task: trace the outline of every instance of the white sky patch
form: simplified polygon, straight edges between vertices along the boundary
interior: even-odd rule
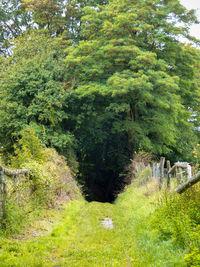
[[[196,14],[199,21],[200,21],[200,0],[180,0],[180,3],[183,5],[188,9],[195,9],[197,10]],[[200,39],[200,24],[195,24],[191,26],[191,32],[190,30],[191,35],[195,36],[196,38]]]

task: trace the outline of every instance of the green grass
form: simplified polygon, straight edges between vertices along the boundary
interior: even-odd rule
[[[0,266],[79,266],[89,266],[93,267],[114,266],[126,267],[131,266],[184,266],[183,258],[184,251],[174,247],[170,241],[159,240],[157,231],[153,226],[149,224],[149,218],[151,213],[155,209],[155,205],[158,194],[154,189],[154,185],[151,184],[136,188],[132,185],[122,194],[118,198],[115,204],[91,202],[90,204],[83,200],[72,201],[67,206],[62,218],[60,218],[54,229],[45,236],[33,240],[25,241],[6,239],[0,240]],[[105,229],[100,223],[107,217],[112,218],[114,225],[114,229]]]

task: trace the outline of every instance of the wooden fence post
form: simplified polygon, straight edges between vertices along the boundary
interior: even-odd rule
[[[153,179],[157,181],[158,180],[157,176],[158,178],[157,172],[158,166],[157,168],[157,163],[153,163],[152,169],[152,173]]]
[[[164,172],[165,157],[161,157],[160,164],[160,173],[159,186],[160,191],[161,190],[163,182]]]
[[[6,216],[6,202],[7,194],[6,190],[5,175],[9,177],[16,177],[20,174],[24,174],[24,175],[29,172],[27,169],[14,170],[10,170],[1,166],[0,167],[0,221],[2,221]]]
[[[5,168],[1,167],[0,172],[0,218],[1,220],[5,218],[6,214],[6,189],[5,180],[4,173],[4,169]]]
[[[190,179],[191,179],[192,175],[192,170],[191,165],[188,164],[187,167],[186,176],[187,180]]]
[[[169,174],[169,170],[171,169],[171,165],[169,160],[167,160],[167,188],[170,188],[171,178],[171,174]]]
[[[155,167],[155,171],[156,177],[155,175],[156,179],[156,180],[159,184],[160,170],[160,163],[156,163]]]
[[[182,169],[183,168],[177,167],[177,180],[178,184],[180,184],[182,180]]]
[[[152,178],[155,179],[155,163],[153,163],[152,166]]]

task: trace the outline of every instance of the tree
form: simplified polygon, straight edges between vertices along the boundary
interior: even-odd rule
[[[23,0],[23,4],[29,12],[32,12],[34,21],[38,25],[40,29],[48,29],[49,33],[54,36],[57,36],[65,31],[64,35],[66,39],[70,39],[74,42],[78,42],[81,38],[81,18],[83,14],[83,7],[89,6],[96,7],[97,5],[101,5],[106,4],[109,0],[67,0],[69,1],[61,0]]]
[[[28,127],[34,128],[36,133],[38,134],[45,144],[54,146],[63,151],[73,142],[73,136],[68,132],[62,130],[62,122],[68,115],[63,112],[62,107],[66,97],[63,85],[64,73],[64,64],[62,60],[64,56],[63,45],[63,41],[58,39],[50,39],[46,36],[33,33],[34,34],[18,38],[15,43],[15,49],[13,55],[7,59],[1,81],[1,88],[0,101],[1,105],[0,118],[0,143],[4,153],[12,152],[13,145],[20,135],[22,130]]]
[[[188,25],[196,21],[193,11],[188,11],[177,1],[166,1],[158,0],[153,2],[148,0],[140,1],[126,0],[124,1],[113,1],[105,7],[100,7],[96,9],[87,7],[84,10],[85,14],[82,20],[82,29],[85,40],[80,42],[76,47],[68,47],[67,52],[66,64],[68,68],[67,75],[67,84],[72,96],[76,97],[81,106],[77,105],[77,115],[80,120],[78,127],[73,133],[79,141],[80,149],[79,159],[82,163],[82,175],[78,178],[92,187],[102,179],[103,186],[114,175],[114,184],[122,182],[122,178],[116,176],[122,171],[134,151],[142,150],[149,151],[158,156],[163,155],[169,155],[172,150],[183,151],[186,147],[191,149],[194,138],[185,142],[180,142],[180,138],[184,138],[185,132],[189,132],[195,138],[194,127],[188,120],[193,116],[188,107],[194,106],[194,100],[199,88],[195,80],[195,68],[199,58],[197,51],[190,46],[185,45],[178,40],[180,36],[191,38],[188,34]],[[110,169],[114,170],[118,162],[118,169],[114,174],[109,173]],[[93,175],[88,178],[88,168]],[[182,136],[180,129],[185,129]],[[181,22],[181,26],[176,23]]]
[[[93,6],[102,5],[107,3],[107,0],[71,0],[67,1],[63,0],[2,0],[0,3],[0,54],[5,55],[12,55],[12,39],[22,35],[23,33],[28,32],[33,29],[46,29],[51,36],[53,37],[57,36],[65,31],[65,39],[71,39],[73,42],[81,40],[81,23],[80,21],[83,14],[83,8],[86,6]]]
[[[114,0],[107,4],[97,1],[73,1],[65,2],[51,0],[47,14],[42,11],[48,1],[27,1],[27,7],[42,30],[39,34],[26,36],[15,42],[14,54],[3,65],[0,119],[0,141],[5,151],[9,151],[12,146],[11,140],[15,140],[22,130],[31,125],[41,137],[45,136],[45,142],[60,149],[63,153],[76,143],[76,150],[80,165],[79,181],[85,186],[86,194],[96,190],[97,200],[105,200],[110,201],[114,199],[114,195],[109,195],[110,188],[115,191],[120,189],[123,183],[123,171],[133,153],[140,150],[149,151],[157,156],[164,155],[174,158],[178,155],[185,156],[185,151],[190,152],[197,137],[194,126],[194,117],[199,111],[199,86],[198,73],[196,69],[199,64],[199,52],[191,45],[185,45],[178,40],[181,35],[193,42],[197,42],[188,34],[188,28],[191,23],[196,22],[194,11],[188,11],[176,0],[139,0],[128,0],[120,1]],[[56,38],[62,32],[63,39]],[[100,191],[100,186],[104,192],[104,197]]]
[[[66,62],[69,69],[69,79],[73,81],[73,89],[81,95],[98,94],[113,97],[109,108],[119,114],[123,115],[122,125],[118,125],[117,131],[124,129],[129,135],[129,140],[136,148],[151,149],[157,154],[165,153],[169,150],[169,146],[176,143],[177,123],[189,118],[188,106],[194,102],[188,100],[188,95],[192,93],[193,86],[182,86],[184,81],[194,83],[194,71],[195,63],[199,59],[194,49],[186,47],[177,40],[176,36],[187,34],[187,24],[195,20],[194,13],[183,8],[178,1],[156,1],[153,5],[151,1],[125,1],[121,3],[114,1],[107,7],[98,10],[87,8],[83,23],[85,22],[84,37],[88,40],[80,43],[78,47],[69,47]],[[184,23],[185,27],[177,27],[173,22],[178,19]],[[179,59],[188,56],[185,63]],[[173,51],[167,54],[169,47],[173,47]],[[171,15],[171,21],[168,20]]]
[[[59,32],[63,26],[64,23],[62,15],[64,6],[64,1],[60,0],[23,0],[23,6],[29,11],[33,13],[33,16],[34,22],[38,24],[39,28],[47,28],[50,33],[53,34]]]
[[[29,13],[27,13],[22,5],[20,0],[2,0],[0,3],[0,54],[7,55],[11,54],[10,45],[11,47],[10,40],[10,39],[14,38],[20,35],[25,31],[28,30],[31,24],[31,17]]]

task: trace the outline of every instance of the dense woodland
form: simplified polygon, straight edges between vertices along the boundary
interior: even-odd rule
[[[122,1],[80,0],[2,0],[0,6],[0,64],[1,68],[0,93],[0,147],[5,162],[9,162],[10,157],[13,153],[16,142],[21,136],[22,130],[33,129],[45,146],[54,148],[67,158],[80,184],[84,186],[85,193],[89,194],[88,199],[101,200],[102,191],[105,199],[110,201],[115,197],[108,192],[118,191],[123,185],[123,180],[126,173],[125,166],[128,165],[133,154],[141,150],[149,152],[157,159],[162,155],[173,161],[191,161],[193,148],[199,141],[199,111],[200,84],[199,77],[200,54],[198,48],[199,41],[189,35],[189,28],[192,23],[198,23],[194,10],[186,10],[178,0],[126,0]]]
[[[159,183],[152,175],[152,166],[157,166],[157,162],[166,158],[168,167],[178,161],[190,163],[191,174],[199,179],[200,169],[200,41],[190,35],[190,26],[198,21],[194,10],[188,10],[180,4],[179,0],[12,0],[0,0],[0,266],[12,267],[29,266],[89,266],[93,267],[118,266],[143,267],[200,266],[200,182],[178,194],[174,189],[188,178],[180,173],[169,180],[170,176]],[[105,220],[111,221],[111,229],[105,228]]]

